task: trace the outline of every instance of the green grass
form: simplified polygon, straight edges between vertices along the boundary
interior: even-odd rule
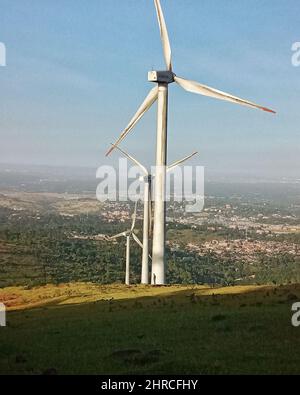
[[[291,327],[291,309],[292,299],[300,298],[300,287],[296,286],[256,288],[252,287],[225,288],[212,290],[201,287],[170,287],[156,288],[134,287],[130,289],[120,286],[113,292],[110,286],[107,291],[102,285],[101,291],[94,301],[89,301],[88,295],[76,296],[68,291],[72,298],[65,300],[61,291],[59,302],[55,299],[52,304],[48,299],[38,308],[8,312],[8,326],[0,329],[0,374],[40,374],[47,373],[70,374],[254,374],[300,374],[300,328]],[[77,304],[71,304],[73,298]]]

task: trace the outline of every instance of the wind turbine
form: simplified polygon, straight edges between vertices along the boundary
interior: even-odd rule
[[[124,232],[118,234],[114,236],[108,238],[109,241],[124,237],[126,238],[126,264],[125,283],[126,285],[130,285],[130,248],[131,236],[135,242],[143,249],[143,245],[139,239],[135,234],[134,232],[136,220],[137,210],[137,202],[136,202],[133,216],[132,217],[132,223],[131,228]]]
[[[141,283],[147,285],[145,284],[149,284],[149,236],[152,230],[152,182],[155,177],[155,175],[150,174],[146,167],[137,160],[135,158],[119,147],[115,147],[126,157],[133,163],[139,167],[144,175],[142,179],[144,183],[144,208],[143,231],[143,240],[142,247],[143,249],[142,260]],[[188,160],[197,154],[199,152],[194,152],[188,156],[187,156],[182,159],[175,162],[167,167],[167,172],[171,171],[175,168]]]
[[[161,285],[165,284],[165,245],[166,223],[166,206],[165,197],[166,189],[165,185],[166,177],[167,149],[167,131],[168,109],[168,85],[175,82],[186,91],[238,104],[252,108],[255,108],[275,114],[275,111],[221,91],[196,82],[179,77],[173,72],[171,54],[171,48],[166,24],[161,5],[159,0],[154,0],[159,25],[164,57],[166,65],[166,71],[152,71],[148,73],[148,81],[158,84],[150,92],[114,145],[107,153],[108,156],[112,151],[127,135],[139,121],[157,99],[158,101],[157,129],[156,164],[155,195],[154,225],[153,234],[153,252],[152,271],[155,275],[155,285]]]

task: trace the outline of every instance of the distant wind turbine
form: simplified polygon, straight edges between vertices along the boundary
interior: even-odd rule
[[[166,71],[152,71],[148,73],[148,81],[158,83],[150,92],[134,116],[111,149],[107,152],[107,156],[113,151],[134,127],[154,103],[158,99],[157,130],[156,163],[155,196],[154,226],[153,233],[153,254],[152,269],[153,277],[156,285],[161,285],[165,284],[165,257],[166,223],[166,186],[167,140],[168,100],[168,85],[175,82],[186,91],[238,104],[252,108],[255,108],[272,113],[276,113],[273,110],[256,104],[252,102],[193,81],[179,77],[174,73],[172,68],[171,49],[167,28],[161,5],[159,0],[154,0],[159,25],[164,57],[166,65]]]
[[[137,202],[136,202],[133,216],[132,217],[132,224],[130,229],[124,232],[118,234],[107,239],[111,241],[123,237],[127,238],[126,239],[126,264],[125,283],[126,285],[130,285],[130,248],[131,236],[135,242],[143,249],[143,245],[139,239],[134,232],[136,220],[137,212]]]
[[[146,167],[131,155],[119,147],[116,147],[119,151],[133,163],[139,167],[144,175],[143,179],[144,185],[144,207],[143,230],[143,245],[142,243],[143,250],[142,261],[141,284],[149,284],[149,237],[152,230],[152,182],[155,177],[155,175],[150,174]],[[186,157],[182,159],[175,162],[167,167],[167,172],[171,171],[175,168],[188,160],[197,154],[199,152],[194,152]]]

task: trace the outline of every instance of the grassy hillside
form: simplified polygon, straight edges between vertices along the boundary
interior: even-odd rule
[[[244,287],[218,288],[177,286],[156,288],[147,287],[101,286],[89,284],[66,284],[59,286],[48,286],[27,290],[23,288],[8,288],[0,290],[0,301],[4,301],[8,307],[8,326],[0,329],[0,373],[46,374],[79,373],[103,374],[108,373],[193,373],[200,374],[285,373],[300,374],[300,329],[291,326],[291,304],[300,298],[300,286],[266,287]]]

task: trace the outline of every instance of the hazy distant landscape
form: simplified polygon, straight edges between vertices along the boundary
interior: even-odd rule
[[[75,281],[90,281],[102,284],[124,281],[124,242],[108,242],[105,237],[124,231],[130,226],[133,204],[112,202],[100,203],[94,194],[98,182],[90,169],[63,169],[47,167],[10,167],[2,165],[0,173],[0,286],[20,285],[33,286],[51,283],[57,284]],[[191,214],[185,212],[185,203],[170,202],[168,206],[168,263],[167,276],[170,283],[224,285],[251,284],[282,284],[300,282],[299,252],[300,236],[300,182],[250,181],[244,182],[207,181],[205,190],[206,196],[204,212]],[[136,284],[140,281],[141,250],[134,246],[132,250],[132,282]],[[137,236],[142,237],[142,205],[138,212]]]

